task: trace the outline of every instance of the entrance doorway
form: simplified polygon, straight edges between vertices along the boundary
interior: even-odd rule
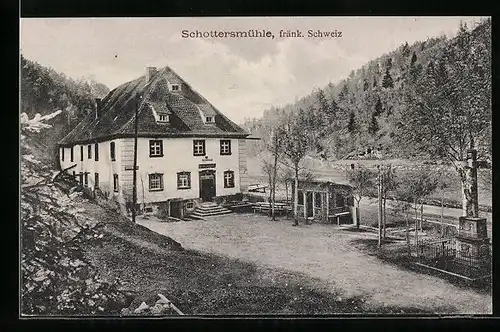
[[[199,174],[200,182],[200,198],[204,201],[212,201],[213,199],[216,195],[216,189],[215,170],[202,170],[204,171],[200,171],[200,176]]]

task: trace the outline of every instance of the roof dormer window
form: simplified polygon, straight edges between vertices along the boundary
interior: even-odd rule
[[[180,85],[178,84],[172,84],[171,86],[171,90],[176,92],[179,91],[180,91]]]
[[[207,116],[206,119],[206,123],[213,123],[215,122],[215,118],[212,116]]]
[[[169,121],[169,115],[167,114],[159,114],[158,117],[158,122],[163,123],[168,123]]]

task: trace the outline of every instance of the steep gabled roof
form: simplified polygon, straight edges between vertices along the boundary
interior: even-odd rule
[[[148,85],[146,75],[121,85],[109,92],[107,96],[101,101],[101,108],[97,119],[94,111],[89,114],[67,135],[58,143],[64,145],[88,143],[122,137],[132,137],[134,133],[134,119],[136,107],[140,106],[138,117],[139,121],[138,134],[142,137],[234,137],[243,138],[250,135],[225,116],[198,93],[168,66],[154,73]],[[170,112],[170,123],[157,123],[152,108],[156,111]],[[215,124],[209,125],[205,124],[202,115],[215,116]],[[168,88],[168,83],[181,85],[181,91],[171,92]],[[137,93],[142,96],[142,101],[136,98]]]

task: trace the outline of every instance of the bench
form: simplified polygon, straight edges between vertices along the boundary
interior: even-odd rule
[[[336,220],[337,225],[340,225],[340,217],[350,215],[350,212],[348,211],[344,211],[346,212],[339,212],[328,216],[328,219],[333,218],[337,219]]]
[[[256,212],[263,212],[270,213],[272,209],[272,207],[271,203],[255,203],[253,207],[254,214]],[[275,213],[282,215],[284,212],[287,216],[290,211],[291,211],[291,207],[290,207],[285,204],[275,203]]]

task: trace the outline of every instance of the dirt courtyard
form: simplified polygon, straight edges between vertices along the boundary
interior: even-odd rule
[[[360,296],[369,304],[380,306],[407,306],[440,313],[471,314],[490,314],[492,310],[492,300],[490,295],[473,290],[456,286],[441,278],[402,269],[367,254],[353,244],[356,240],[376,237],[374,233],[347,232],[335,226],[317,224],[292,227],[292,219],[282,219],[273,222],[266,216],[250,214],[231,214],[195,221],[173,222],[160,222],[155,219],[138,219],[138,223],[158,233],[169,236],[180,243],[186,248],[225,256],[267,267],[297,272],[311,277],[311,287],[323,292],[337,292],[347,297]]]

